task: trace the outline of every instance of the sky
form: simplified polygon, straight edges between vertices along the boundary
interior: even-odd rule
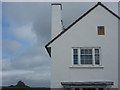
[[[18,81],[22,80],[27,85],[31,87],[49,87],[50,85],[50,79],[51,73],[50,69],[51,61],[49,56],[45,48],[46,43],[50,41],[51,33],[51,3],[49,2],[2,2],[2,6],[0,2],[0,9],[2,9],[2,19],[0,16],[0,20],[2,21],[2,23],[0,22],[0,25],[2,25],[2,44],[0,42],[0,46],[2,45],[2,71],[0,71],[0,76],[2,72],[2,85],[4,86],[15,85]],[[62,13],[63,24],[65,28],[70,25],[70,24],[84,13],[89,9],[97,3],[95,2],[90,3],[86,2],[73,3],[68,2],[64,3],[62,1],[62,6],[63,8],[61,13]],[[105,3],[102,4],[104,4],[111,10],[117,14],[118,12],[118,7],[116,2],[109,2]]]

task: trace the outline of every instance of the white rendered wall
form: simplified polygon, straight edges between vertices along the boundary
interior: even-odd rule
[[[51,44],[51,57],[52,61],[51,73],[52,71],[51,80],[51,88],[61,88],[61,82],[66,81],[109,81],[113,81],[114,83],[113,87],[116,88],[118,87],[118,19],[102,7],[100,6],[98,6],[91,12],[86,16],[78,22],[66,32],[62,35],[56,40]],[[101,53],[102,66],[104,66],[104,68],[70,68],[70,67],[72,64],[72,47],[99,47],[97,46],[101,47]],[[101,35],[101,36],[97,34],[97,26],[105,26],[105,35]]]
[[[62,30],[61,17],[61,5],[60,4],[58,5],[52,5],[52,21],[51,19],[52,23],[51,21],[52,25],[51,30],[52,34],[51,35],[52,39],[59,34]]]

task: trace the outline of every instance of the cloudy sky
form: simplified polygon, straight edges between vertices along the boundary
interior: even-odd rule
[[[14,85],[20,80],[24,81],[26,84],[32,87],[49,87],[50,85],[50,74],[51,76],[50,67],[50,63],[51,61],[44,47],[46,43],[50,40],[51,28],[51,3],[45,2],[2,2],[2,7],[0,3],[0,8],[2,8],[2,18],[0,18],[1,21],[2,19],[2,71],[3,69],[2,74],[3,83],[2,81],[3,86],[8,85]],[[66,27],[70,24],[76,19],[89,9],[97,3],[91,3],[83,2],[81,3],[62,3],[63,8],[62,13],[62,17],[64,26]],[[117,3],[110,2],[112,3],[103,3],[110,9],[117,14],[118,10]]]

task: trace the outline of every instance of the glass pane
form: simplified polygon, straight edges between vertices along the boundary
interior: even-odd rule
[[[99,49],[95,49],[95,53],[99,53]]]
[[[99,55],[97,55],[99,54],[95,55],[95,60],[99,60]]]
[[[88,64],[88,60],[85,60],[85,64]]]
[[[78,55],[74,55],[74,60],[78,60]]]
[[[84,64],[84,60],[81,60],[81,64]]]
[[[74,64],[78,64],[78,55],[74,55],[73,57],[74,61]]]
[[[74,56],[75,55],[79,54],[78,53],[78,49],[73,49]]]
[[[100,64],[99,61],[100,60],[95,60],[95,64]]]
[[[85,64],[92,64],[92,60],[85,60]]]
[[[92,55],[89,55],[89,60],[92,60]]]
[[[78,60],[74,60],[74,64],[78,64]]]
[[[87,55],[85,55],[85,60],[88,60],[89,58],[89,56]]]
[[[99,54],[95,54],[95,64],[100,64],[100,59]]]
[[[85,59],[84,55],[81,55],[81,60],[84,60]]]
[[[81,54],[84,54],[85,53],[84,49],[81,49]]]
[[[89,54],[92,54],[92,49],[89,49]]]
[[[87,49],[85,49],[85,54],[89,54],[89,53]]]
[[[92,60],[89,60],[89,64],[92,64]]]

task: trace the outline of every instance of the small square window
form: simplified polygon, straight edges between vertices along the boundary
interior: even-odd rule
[[[99,26],[97,27],[98,31],[98,35],[105,35],[105,33],[104,26]]]

